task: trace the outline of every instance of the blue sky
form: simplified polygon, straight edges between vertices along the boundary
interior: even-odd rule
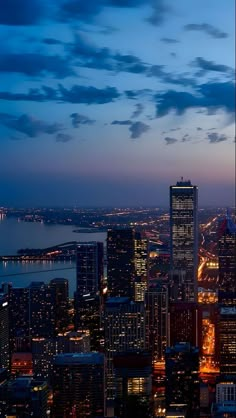
[[[1,205],[25,206],[50,205],[70,205],[89,206],[168,205],[168,187],[182,176],[199,186],[200,205],[234,205],[235,169],[235,21],[234,0],[178,0],[60,0],[0,0],[0,31],[1,39],[0,72],[0,137],[1,141],[0,168]]]

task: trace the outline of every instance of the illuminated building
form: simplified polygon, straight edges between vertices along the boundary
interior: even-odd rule
[[[32,371],[33,367],[32,358],[32,354],[30,353],[24,353],[21,352],[17,353],[13,353],[11,359],[11,371],[12,375],[17,375],[28,376],[33,374]]]
[[[50,378],[52,367],[52,363],[53,357],[57,354],[69,353],[86,352],[90,352],[90,336],[89,331],[79,331],[75,332],[73,331],[57,336],[57,337],[48,339],[44,338],[33,338],[32,341],[33,370],[35,377],[46,379]]]
[[[55,356],[53,364],[53,377],[52,381],[53,395],[53,416],[57,418],[67,418],[70,416],[74,416],[78,418],[105,416],[105,359],[103,354],[94,352],[89,353],[61,354]]]
[[[77,260],[76,264],[77,268],[77,280],[75,296],[75,329],[90,330],[91,342],[91,350],[99,350],[100,346],[101,330],[101,288],[103,277],[103,270],[104,266],[103,259],[103,243],[99,242],[90,242],[86,243],[80,243],[77,247]]]
[[[126,229],[109,229],[107,236],[107,268],[108,290],[109,297],[134,297],[135,261],[134,263],[135,253],[135,237],[133,229],[128,228]]]
[[[197,301],[197,278],[198,256],[198,223],[197,219],[198,197],[198,193],[197,186],[193,186],[190,181],[184,181],[182,180],[174,186],[170,186],[170,258],[171,270],[184,270],[185,274],[184,283],[184,291],[180,289],[182,293],[182,300],[185,302],[193,302]]]
[[[150,353],[143,351],[132,351],[128,352],[120,353],[114,356],[114,370],[116,390],[115,395],[115,415],[122,418],[125,417],[132,417],[141,418],[150,417],[151,407],[152,379],[152,361]]]
[[[198,348],[192,346],[188,343],[182,342],[184,343],[179,343],[172,347],[168,347],[166,351],[166,399],[167,413],[170,407],[179,405],[186,406],[186,418],[199,417],[200,399],[200,388],[198,372],[199,370],[199,352]]]
[[[30,311],[29,315],[30,319],[30,337],[48,337],[53,336],[54,332],[54,316],[52,300],[51,296],[50,287],[43,282],[32,282],[29,286]]]
[[[77,245],[76,266],[76,275],[77,279],[76,286],[76,297],[79,299],[87,294],[94,295],[101,292],[101,284],[103,276],[103,243],[99,242],[87,242],[85,243],[80,243]]]
[[[4,294],[0,294],[0,368],[4,368],[9,369],[10,356],[9,347],[9,313],[8,296]]]
[[[9,304],[10,308],[9,313],[9,320],[10,326],[9,330],[10,334],[10,342],[11,352],[16,351],[28,351],[30,346],[30,324],[29,317],[30,313],[29,306],[29,288],[16,288],[10,287],[9,294]]]
[[[116,353],[132,350],[143,350],[145,347],[145,313],[144,304],[141,302],[134,302],[126,297],[117,297],[115,298],[108,298],[105,305],[104,318],[105,346],[105,352],[107,360],[107,376],[108,398],[113,398],[115,393],[114,380],[114,371],[113,358]]]
[[[227,307],[222,307],[220,310],[219,334],[220,344],[220,373],[223,374],[230,374],[228,375],[236,374],[236,306],[229,306]]]
[[[162,361],[163,363],[165,356],[165,352],[167,345],[167,331],[168,309],[168,291],[166,286],[162,285],[157,285],[154,287],[150,287],[145,296],[146,316],[146,348],[151,351],[152,355],[152,359],[154,363]]]
[[[145,292],[148,286],[147,268],[148,248],[148,243],[147,239],[142,238],[141,233],[135,232],[134,249],[134,257],[135,271],[134,294],[134,300],[137,302],[143,302],[144,300]]]
[[[226,219],[220,221],[219,230],[218,246],[219,266],[219,301],[222,305],[226,305],[230,304],[235,305],[236,301],[236,288],[235,284],[236,272],[236,226],[231,219],[227,213]]]
[[[212,406],[212,418],[235,418],[236,414],[236,375],[222,375],[218,380],[216,386],[216,402]]]
[[[200,317],[201,313],[198,309],[197,304],[193,303],[186,303],[169,303],[168,324],[168,345],[171,346],[176,344],[179,342],[189,342],[193,346],[198,346],[201,344],[200,337],[200,329],[201,319]]]
[[[51,292],[53,308],[54,312],[55,330],[55,334],[65,332],[68,326],[69,321],[68,316],[68,280],[63,278],[56,278],[51,280],[49,285]]]

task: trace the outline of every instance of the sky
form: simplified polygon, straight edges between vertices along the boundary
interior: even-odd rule
[[[112,0],[0,0],[0,183],[0,206],[168,206],[169,187],[182,177],[199,186],[199,205],[204,206],[229,206],[235,203],[235,1],[229,0]]]

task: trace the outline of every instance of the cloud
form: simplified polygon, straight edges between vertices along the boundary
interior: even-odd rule
[[[157,117],[161,117],[166,115],[173,110],[179,116],[189,109],[194,108],[202,108],[206,109],[208,113],[215,114],[218,110],[222,110],[228,113],[235,113],[235,85],[231,82],[226,82],[222,83],[218,82],[212,83],[211,82],[200,85],[196,88],[195,93],[190,93],[183,91],[179,91],[169,90],[163,93],[159,93],[155,95],[156,103]]]
[[[96,121],[84,115],[82,115],[78,113],[72,113],[70,116],[70,117],[72,120],[72,124],[74,128],[79,128],[80,125],[90,125],[94,123]]]
[[[132,123],[132,121],[128,120],[115,120],[110,124],[113,125],[131,125]]]
[[[102,104],[111,102],[120,97],[120,94],[115,87],[107,87],[103,89],[99,89],[95,87],[91,86],[85,86],[75,85],[68,89],[67,89],[60,84],[56,90],[50,87],[44,86],[40,89],[30,89],[28,93],[18,93],[0,92],[0,99],[4,100],[13,101],[30,101],[43,102],[52,101],[73,103],[96,104]]]
[[[185,134],[182,138],[182,142],[185,142],[190,141],[189,134]]]
[[[215,132],[213,133],[214,132],[207,134],[207,139],[210,141],[208,142],[213,144],[225,141],[228,139],[226,135],[222,134],[219,134]]]
[[[14,116],[9,114],[1,113],[0,116],[0,124],[8,128],[16,131],[22,133],[31,138],[35,138],[41,134],[47,134],[51,135],[59,131],[63,127],[57,123],[49,123],[36,119],[29,115],[24,114],[19,117]]]
[[[74,138],[71,135],[62,133],[58,133],[56,136],[56,142],[66,143],[72,140]]]
[[[0,0],[0,24],[4,25],[13,26],[27,26],[36,24],[40,21],[43,15],[44,11],[44,7],[42,0]]]
[[[169,44],[175,44],[180,42],[176,39],[170,38],[163,38],[159,39],[164,43]]]
[[[0,72],[11,73],[19,73],[24,74],[28,76],[38,76],[42,75],[51,74],[58,78],[64,78],[70,76],[74,74],[67,59],[61,57],[57,55],[45,55],[34,53],[13,54],[9,53],[4,53],[6,54],[1,54],[0,65]]]
[[[202,128],[200,127],[195,128],[199,131],[202,131]]]
[[[132,112],[131,118],[136,118],[140,116],[144,110],[144,108],[143,104],[139,103],[138,103],[135,105],[136,109],[133,113]]]
[[[178,140],[176,138],[170,137],[165,137],[164,140],[166,141],[166,145],[171,145],[177,142]]]
[[[188,24],[184,26],[184,29],[187,31],[199,31],[204,32],[214,38],[218,39],[222,39],[228,37],[228,35],[227,33],[222,31],[210,24],[204,23],[200,24]]]
[[[142,122],[138,122],[140,121],[136,122],[135,122],[130,125],[129,130],[131,132],[131,136],[129,136],[133,139],[139,138],[143,133],[147,132],[150,128],[150,126]]]
[[[60,11],[58,16],[59,20],[64,21],[72,21],[90,23],[96,23],[96,17],[102,12],[105,7],[123,8],[136,8],[149,5],[151,8],[151,14],[146,20],[151,24],[156,26],[162,24],[168,15],[170,9],[166,4],[166,0],[98,0],[86,0],[88,1],[80,0],[67,0],[62,3]]]
[[[69,89],[67,89],[61,85],[59,85],[59,89],[60,95],[59,100],[63,102],[72,103],[84,103],[89,105],[94,104],[103,104],[112,102],[121,96],[115,87],[107,87],[103,89],[99,89],[95,87],[91,86],[83,86],[75,85]]]
[[[217,64],[212,61],[206,60],[205,59],[201,57],[197,57],[194,61],[192,61],[191,65],[197,67],[201,69],[202,71],[197,74],[199,75],[203,75],[208,71],[220,72],[225,73],[229,73],[233,75],[234,71],[231,67],[221,64]]]
[[[63,44],[63,42],[54,38],[44,38],[40,41],[43,43],[49,45],[54,45]]]

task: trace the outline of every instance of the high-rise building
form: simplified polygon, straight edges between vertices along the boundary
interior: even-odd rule
[[[54,313],[51,293],[49,285],[47,285],[43,282],[31,282],[29,289],[29,307],[30,329],[30,333],[31,337],[49,337],[53,336],[55,326]]]
[[[134,294],[134,300],[137,302],[144,302],[145,293],[148,287],[148,273],[147,269],[148,259],[148,243],[147,239],[143,238],[140,232],[135,232],[134,249],[134,259],[135,271]]]
[[[151,409],[152,377],[152,361],[150,353],[145,351],[132,351],[128,352],[120,353],[114,356],[114,368],[116,392],[115,393],[115,415],[122,418],[134,417],[141,418],[150,417]]]
[[[236,305],[236,288],[235,284],[236,274],[236,226],[233,222],[228,213],[224,220],[221,220],[220,222],[218,234],[218,245],[219,267],[219,303],[223,305]]]
[[[143,302],[134,302],[126,297],[117,297],[115,298],[108,298],[105,305],[104,318],[105,346],[105,352],[107,360],[107,375],[108,397],[112,399],[114,396],[115,391],[113,358],[115,354],[126,351],[135,350],[143,350],[145,347],[145,310]]]
[[[53,395],[53,417],[58,418],[67,418],[73,416],[78,418],[91,417],[105,417],[105,358],[103,354],[95,352],[89,352],[91,353],[63,354],[55,356],[53,367],[53,377],[52,381]]]
[[[107,237],[107,268],[108,290],[109,296],[114,297],[134,297],[135,264],[135,237],[133,229],[129,228],[123,229],[109,229]]]
[[[8,295],[2,294],[0,294],[0,369],[3,368],[9,369],[10,361],[9,340],[9,312]]]
[[[154,365],[158,362],[163,362],[165,358],[165,351],[167,347],[167,335],[168,313],[168,291],[166,286],[162,285],[157,285],[153,287],[150,287],[145,296],[146,316],[146,347],[152,354],[152,358]]]
[[[170,258],[171,270],[182,270],[185,272],[184,287],[183,289],[181,285],[182,299],[185,302],[192,302],[197,301],[197,278],[198,256],[198,223],[197,219],[198,197],[198,191],[197,186],[193,186],[190,181],[183,181],[183,178],[181,181],[170,187]]]
[[[236,374],[236,306],[228,306],[220,308],[219,334],[220,346],[220,373],[223,374],[230,374],[228,375]]]
[[[200,399],[199,367],[199,350],[188,343],[183,342],[167,348],[166,353],[166,400],[167,410],[175,405],[185,405],[187,409],[186,418],[199,417]],[[179,417],[180,415],[174,415]]]
[[[194,346],[200,346],[200,332],[201,320],[200,316],[201,314],[196,303],[191,302],[187,303],[182,302],[178,303],[169,303],[168,324],[168,337],[167,339],[169,347],[180,342],[187,342]]]
[[[54,312],[55,330],[55,334],[65,332],[67,329],[69,321],[68,310],[68,299],[69,295],[68,290],[68,280],[64,278],[56,278],[51,280],[49,285],[51,292],[53,308]]]
[[[16,352],[20,351],[25,352],[29,350],[30,344],[30,317],[29,292],[29,288],[16,288],[10,287],[9,292],[9,318],[10,330],[9,328],[10,336],[10,344],[11,352]]]

